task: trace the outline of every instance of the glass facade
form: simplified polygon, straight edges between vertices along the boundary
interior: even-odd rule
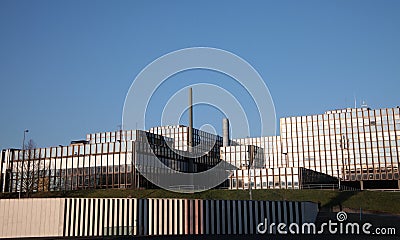
[[[282,152],[288,155],[289,166],[297,166],[306,168],[340,178],[345,181],[374,180],[399,180],[399,174],[398,168],[399,162],[400,138],[400,121],[399,108],[391,108],[374,110],[367,108],[358,108],[354,109],[348,109],[329,111],[321,115],[294,117],[285,118],[281,119],[281,130]]]
[[[305,169],[337,178],[344,182],[367,181],[399,181],[400,124],[399,107],[373,110],[369,108],[351,108],[329,111],[323,114],[307,116],[288,117],[280,119],[280,136],[237,139],[232,140],[233,144],[242,145],[252,144],[264,149],[265,166],[254,170],[250,174],[250,178],[255,187],[268,188],[292,188],[302,181],[298,169]],[[238,168],[236,172],[231,175],[230,182],[230,188],[248,188],[243,184],[237,184],[241,181],[249,181],[245,171],[239,169],[247,157],[239,154],[237,149],[232,151],[225,147],[220,157]],[[400,184],[394,183],[396,189]]]
[[[193,145],[202,155],[191,159],[185,155],[189,149],[189,128],[183,125],[155,127],[147,131],[133,130],[88,134],[85,141],[76,141],[67,146],[32,149],[23,151],[19,149],[2,150],[0,163],[1,171],[0,185],[3,192],[48,191],[72,190],[91,188],[151,188],[156,187],[149,182],[137,171],[135,166],[139,162],[149,168],[155,167],[150,161],[150,149],[168,168],[182,172],[199,172],[208,170],[223,160],[235,168],[227,182],[232,189],[261,188],[301,188],[301,184],[305,182],[309,183],[311,179],[321,179],[326,182],[327,177],[333,177],[345,183],[358,182],[392,182],[397,189],[399,185],[400,119],[399,107],[378,109],[360,108],[351,108],[329,111],[322,114],[306,116],[286,117],[280,119],[280,136],[273,136],[235,139],[231,139],[231,146],[222,146],[223,141],[222,137],[193,128]],[[157,173],[160,169],[151,169],[148,171]],[[151,149],[144,147],[147,141]]]
[[[67,146],[31,149],[27,150],[13,149],[3,150],[1,155],[2,183],[2,192],[63,191],[94,188],[151,188],[156,187],[146,180],[137,170],[135,166],[139,163],[149,172],[160,174],[161,169],[153,169],[155,165],[151,161],[153,152],[162,163],[171,169],[183,172],[189,172],[188,158],[179,153],[183,150],[171,150],[169,146],[178,146],[188,144],[183,142],[187,140],[187,136],[175,144],[174,139],[149,132],[137,130],[90,134],[88,134],[86,141],[76,141]],[[222,139],[215,144],[211,153],[193,159],[193,164],[195,171],[204,171],[211,168],[220,161],[219,148],[222,144]],[[188,127],[178,127],[177,133],[181,130]],[[182,137],[188,131],[182,131]],[[198,130],[194,133],[204,134]],[[149,142],[151,150],[147,147]],[[170,131],[175,132],[175,128]]]

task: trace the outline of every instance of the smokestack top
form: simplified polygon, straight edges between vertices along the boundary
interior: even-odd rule
[[[193,139],[193,107],[192,92],[192,88],[189,88],[189,124],[188,139],[189,137],[188,148],[189,152],[192,153],[192,147],[194,146]],[[189,158],[188,165],[188,172],[193,173],[194,171],[194,165],[193,158]],[[189,185],[193,185],[193,178],[191,178],[191,180],[189,183]]]
[[[192,89],[190,86],[189,91],[189,115],[189,147],[193,147],[193,104],[192,93]]]
[[[229,132],[229,120],[227,118],[223,118],[222,124],[223,124],[222,128],[223,132],[223,146],[225,147],[230,145]]]

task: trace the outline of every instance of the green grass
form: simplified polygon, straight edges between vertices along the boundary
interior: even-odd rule
[[[345,208],[360,209],[371,211],[386,213],[391,213],[400,214],[400,192],[349,191],[321,190],[253,190],[253,200],[277,200],[300,201],[305,201],[320,202],[322,207],[328,208],[336,206],[340,204]],[[176,193],[160,189],[150,190],[143,190],[105,189],[107,190],[95,189],[97,190],[85,190],[62,192],[41,192],[32,194],[31,197],[37,198],[44,197],[76,197],[99,198],[124,198],[128,197],[137,198],[177,198],[200,199],[233,199],[242,200],[249,199],[249,195],[248,191],[240,190],[210,190],[203,192],[191,194]],[[0,198],[18,198],[18,194],[3,193],[5,194],[0,194]]]

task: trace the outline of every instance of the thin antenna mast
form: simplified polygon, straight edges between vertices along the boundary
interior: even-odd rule
[[[189,153],[192,153],[194,144],[193,141],[194,140],[193,135],[193,100],[192,89],[190,86],[189,91],[189,114],[189,124],[188,139],[189,137],[188,146]],[[188,172],[191,173],[193,172],[193,157],[192,155],[189,159],[188,166]],[[192,181],[189,185],[193,185],[193,178]]]
[[[354,93],[354,108],[357,108],[357,104],[356,95]]]

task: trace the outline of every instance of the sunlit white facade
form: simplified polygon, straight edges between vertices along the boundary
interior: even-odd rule
[[[399,180],[400,120],[399,107],[378,109],[374,110],[366,107],[361,108],[351,108],[329,111],[322,114],[306,116],[280,118],[280,136],[238,139],[233,139],[234,143],[242,145],[253,145],[264,149],[265,167],[250,171],[250,178],[247,177],[247,171],[239,169],[230,179],[230,188],[238,188],[238,183],[241,179],[246,184],[241,184],[239,188],[246,188],[248,182],[251,178],[251,184],[257,188],[265,188],[277,187],[290,188],[300,184],[301,178],[299,169],[304,169],[341,179],[345,183],[357,182],[359,188],[400,188]],[[228,149],[224,149],[221,157],[235,165],[239,163],[246,167],[245,157],[238,155],[237,151],[232,152]]]
[[[70,145],[26,150],[14,149],[2,150],[0,158],[1,178],[0,184],[3,192],[19,192],[31,188],[27,184],[33,185],[34,191],[47,191],[70,190],[90,188],[150,188],[155,187],[134,168],[138,160],[146,166],[150,153],[143,147],[146,143],[150,144],[152,152],[160,159],[163,164],[174,170],[185,172],[201,172],[210,169],[221,161],[229,163],[234,169],[225,186],[232,189],[246,189],[250,187],[262,189],[279,188],[297,189],[313,183],[323,184],[336,182],[359,188],[399,188],[400,124],[399,107],[378,109],[374,110],[364,107],[328,111],[323,114],[280,118],[280,136],[272,136],[232,139],[229,146],[224,146],[222,137],[193,128],[193,145],[202,155],[192,159],[180,154],[189,150],[189,127],[180,125],[155,127],[148,131],[132,130],[88,134],[85,141],[75,142]],[[153,164],[149,162],[148,167],[152,168]],[[157,168],[148,170],[158,172]]]
[[[168,169],[184,172],[199,171],[204,171],[213,167],[220,161],[219,148],[222,144],[221,137],[218,137],[209,154],[198,157],[192,158],[192,171],[189,167],[189,158],[179,153],[181,147],[189,145],[182,142],[187,140],[187,127],[177,126],[170,131],[175,132],[183,139],[175,139],[145,131],[138,130],[120,131],[88,134],[86,140],[73,142],[68,146],[62,146],[24,150],[18,149],[9,149],[1,151],[1,186],[2,192],[62,191],[93,188],[152,188],[156,187],[144,177],[137,169],[139,163],[143,171],[157,175],[162,174],[168,174]],[[154,155],[168,168],[164,169],[159,168],[155,169]],[[197,129],[194,133],[195,140],[200,135],[205,136],[209,135]]]

